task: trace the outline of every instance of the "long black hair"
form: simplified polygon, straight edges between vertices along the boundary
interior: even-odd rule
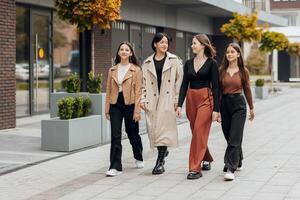
[[[119,53],[119,51],[122,45],[125,44],[128,46],[132,54],[129,58],[129,62],[135,64],[133,65],[137,65],[138,67],[138,62],[136,58],[135,53],[132,46],[130,42],[126,41],[122,41],[124,42],[121,42],[118,48],[115,59],[113,60],[115,60],[115,64],[116,64],[120,63],[121,59],[121,58],[118,53]]]
[[[165,33],[159,32],[155,34],[153,38],[151,46],[154,52],[156,52],[156,48],[154,44],[155,44],[159,42],[164,38],[162,37],[166,37],[168,41],[168,49],[166,50],[169,50],[170,42],[170,37]]]
[[[227,59],[226,54],[228,47],[231,47],[236,50],[239,55],[239,56],[237,59],[237,64],[239,68],[240,75],[243,88],[245,88],[246,80],[246,72],[247,70],[245,66],[244,67],[244,62],[242,54],[242,51],[239,45],[240,44],[234,43],[230,43],[226,46],[224,55],[220,69],[220,73],[219,79],[220,77],[220,82],[222,85],[226,71],[229,65],[229,61]]]

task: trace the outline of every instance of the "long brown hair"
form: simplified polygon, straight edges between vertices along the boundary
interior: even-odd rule
[[[206,57],[208,57],[212,58],[216,56],[216,51],[214,47],[212,46],[211,42],[207,36],[208,35],[202,34],[197,34],[199,35],[195,35],[194,38],[196,38],[201,44],[205,46],[204,53]]]
[[[244,65],[244,59],[243,61],[242,51],[240,47],[237,43],[229,43],[226,47],[221,66],[219,71],[220,77],[219,75],[220,80],[220,84],[222,85],[226,71],[229,65],[229,61],[227,59],[226,54],[228,47],[232,47],[233,48],[238,52],[240,56],[237,59],[237,64],[239,68],[239,73],[240,75],[243,88],[244,90],[246,83],[246,72],[247,70]]]
[[[122,42],[121,42],[117,50],[116,56],[115,59],[115,64],[117,64],[121,62],[121,58],[118,53],[119,53],[119,51],[122,45],[125,44],[128,46],[132,54],[133,55],[129,57],[129,62],[134,64],[134,65],[138,66],[138,63],[136,58],[135,53],[131,44],[132,43],[127,42],[129,41],[124,41]]]

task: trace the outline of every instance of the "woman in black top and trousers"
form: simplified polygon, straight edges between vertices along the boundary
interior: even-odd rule
[[[219,114],[219,96],[218,73],[218,67],[216,62],[213,58],[215,55],[215,51],[206,35],[202,34],[194,36],[192,44],[192,49],[196,56],[185,63],[183,80],[180,91],[178,104],[177,115],[181,117],[181,108],[186,96],[186,113],[190,123],[190,127],[192,131],[192,139],[190,147],[189,162],[189,173],[186,179],[199,179],[202,175],[201,170],[210,170],[210,164],[213,160],[208,149],[207,143],[212,121],[217,121]],[[209,162],[201,168],[201,163],[205,161]]]

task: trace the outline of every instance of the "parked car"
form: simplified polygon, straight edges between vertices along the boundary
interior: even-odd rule
[[[17,63],[16,66],[15,75],[17,80],[20,80],[25,81],[29,80],[29,64],[27,63]]]
[[[36,68],[36,64],[35,62],[34,65],[34,75],[32,76],[36,77],[36,69],[37,69],[39,79],[48,79],[49,77],[49,70],[50,70],[48,61],[42,60],[40,60],[38,64],[38,68]],[[29,64],[27,63],[17,63],[15,72],[16,78],[17,80],[21,80],[25,81],[29,80],[29,73],[30,75],[29,68]]]

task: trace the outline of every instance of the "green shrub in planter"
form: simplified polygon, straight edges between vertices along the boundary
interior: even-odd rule
[[[89,93],[99,93],[101,92],[102,82],[102,74],[99,74],[95,75],[91,72],[89,72],[88,76],[87,85],[87,89]]]
[[[91,102],[90,97],[84,97],[80,96],[75,98],[73,97],[66,97],[58,100],[57,104],[58,106],[58,115],[60,119],[70,119],[77,118],[81,117],[88,116],[91,111]]]
[[[71,76],[67,78],[66,85],[66,91],[69,93],[78,93],[80,90],[80,81],[79,77],[77,73],[72,74]]]
[[[73,108],[75,101],[76,100],[72,97],[64,97],[66,98],[59,99],[57,103],[58,107],[58,115],[60,119],[71,119],[73,114]]]
[[[82,116],[88,116],[91,111],[91,101],[90,97],[86,96],[87,97],[83,97],[83,109]]]
[[[78,96],[80,97],[76,97],[74,100],[73,111],[72,118],[78,118],[83,116],[83,104],[84,100],[82,96]]]
[[[255,86],[258,87],[263,87],[264,85],[264,79],[257,79],[255,83]]]

